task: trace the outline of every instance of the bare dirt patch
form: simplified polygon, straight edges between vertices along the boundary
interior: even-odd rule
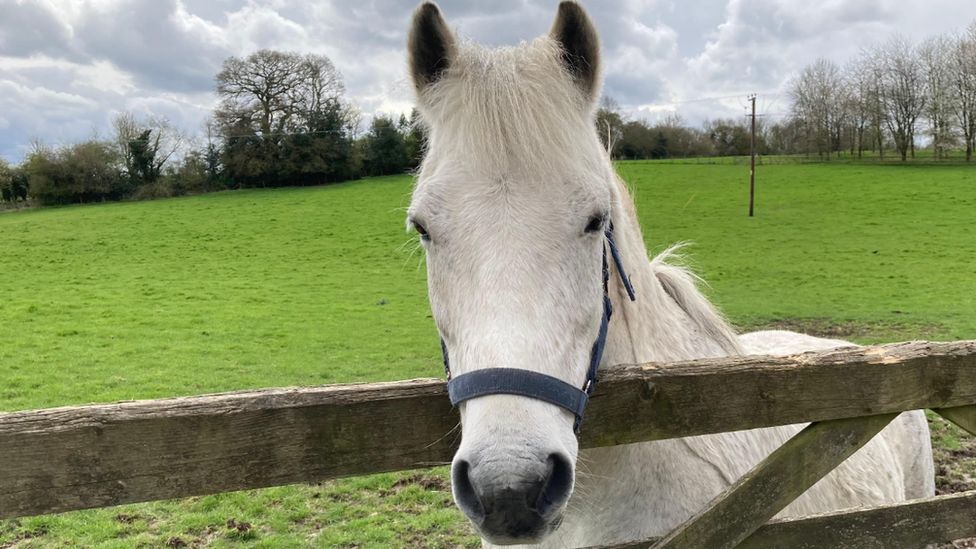
[[[417,485],[425,490],[438,491],[449,491],[450,487],[447,481],[443,478],[436,475],[424,473],[418,473],[399,479],[394,485],[394,489],[403,488],[412,485]]]

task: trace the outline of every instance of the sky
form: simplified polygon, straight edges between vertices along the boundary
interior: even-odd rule
[[[35,140],[54,145],[110,135],[110,120],[123,109],[139,116],[162,115],[189,133],[200,133],[204,120],[215,105],[214,77],[224,59],[266,48],[328,55],[342,74],[349,98],[366,114],[409,112],[413,99],[406,72],[404,42],[410,15],[417,2],[410,0],[0,0],[0,157],[19,162]],[[744,116],[747,94],[759,93],[759,112],[772,119],[783,116],[789,107],[784,89],[791,76],[820,56],[842,64],[861,49],[900,33],[914,40],[962,29],[976,19],[974,0],[623,0],[583,0],[601,35],[605,73],[604,93],[614,98],[628,116],[655,120],[676,112],[690,125],[714,118]],[[439,4],[450,26],[461,36],[492,46],[513,45],[547,32],[555,13],[557,0],[442,0]]]

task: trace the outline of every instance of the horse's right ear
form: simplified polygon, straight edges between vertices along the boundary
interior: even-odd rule
[[[441,78],[452,62],[455,55],[455,39],[443,18],[438,7],[433,2],[424,2],[415,10],[408,38],[408,51],[409,67],[415,88],[418,94]]]

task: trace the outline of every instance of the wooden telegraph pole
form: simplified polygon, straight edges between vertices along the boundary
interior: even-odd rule
[[[756,95],[754,94],[749,97],[751,104],[751,139],[750,143],[751,155],[750,187],[749,210],[749,217],[754,217],[755,174],[756,146]]]

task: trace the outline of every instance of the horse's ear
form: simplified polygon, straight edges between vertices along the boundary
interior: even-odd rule
[[[424,2],[415,10],[408,38],[408,51],[409,67],[415,88],[419,93],[441,78],[452,62],[455,55],[455,39],[443,18],[439,9],[433,2]]]
[[[549,35],[562,47],[562,62],[588,100],[594,101],[599,93],[600,79],[599,69],[600,59],[600,51],[599,39],[595,28],[585,11],[576,1],[564,1],[559,4],[557,15]]]

